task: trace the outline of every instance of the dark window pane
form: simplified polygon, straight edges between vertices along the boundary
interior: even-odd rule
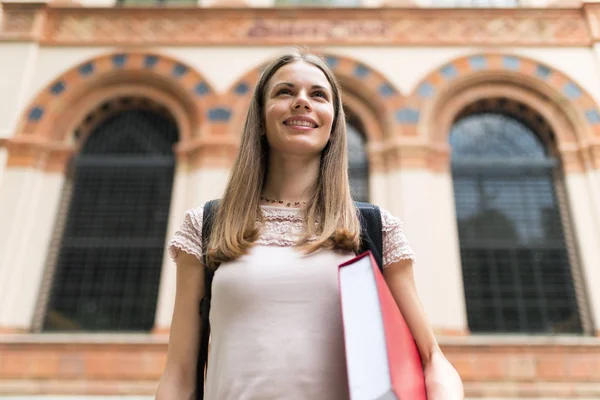
[[[457,219],[469,325],[472,332],[527,332],[532,333],[577,332],[582,331],[561,218],[556,198],[554,176],[556,163],[550,158],[538,137],[528,128],[515,119],[501,114],[482,113],[463,118],[454,125],[450,138],[452,149],[452,167]]]
[[[349,176],[352,195],[355,201],[369,202],[369,171],[368,158],[366,148],[366,144],[364,136],[359,130],[349,123],[347,127],[348,155],[349,169]]]
[[[74,187],[56,266],[44,330],[114,330],[143,331],[153,327],[175,164],[172,148],[177,139],[177,129],[172,121],[148,111],[130,109],[108,119],[91,134],[82,151],[74,160]]]

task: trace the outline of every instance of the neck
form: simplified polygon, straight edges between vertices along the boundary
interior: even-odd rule
[[[269,164],[262,196],[274,200],[280,200],[288,202],[304,202],[311,198],[314,193],[314,185],[318,176],[320,164],[320,157],[308,158],[287,155],[283,156],[274,152],[269,157]]]

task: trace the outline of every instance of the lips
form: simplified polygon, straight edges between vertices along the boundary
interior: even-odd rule
[[[284,125],[291,126],[295,126],[311,128],[317,128],[318,124],[312,119],[308,117],[300,117],[296,116],[298,117],[293,117],[286,119],[283,123]]]

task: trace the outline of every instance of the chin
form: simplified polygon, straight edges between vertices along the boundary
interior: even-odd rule
[[[326,144],[320,143],[316,143],[303,140],[298,141],[293,141],[293,143],[289,143],[288,150],[291,154],[292,153],[299,155],[320,155],[324,148]]]

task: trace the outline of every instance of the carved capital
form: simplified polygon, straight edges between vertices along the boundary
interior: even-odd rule
[[[584,14],[587,21],[592,40],[595,42],[600,40],[600,4],[596,3],[584,3],[583,8]]]
[[[386,156],[391,169],[426,169],[437,172],[449,171],[449,148],[421,143],[397,143],[388,147],[386,151]]]
[[[66,144],[41,141],[33,138],[23,137],[17,137],[5,140],[5,146],[8,151],[7,167],[25,167],[38,168],[50,172],[65,172],[67,164],[74,152],[73,148]]]
[[[600,142],[590,145],[589,150],[589,156],[591,164],[593,169],[600,170]]]
[[[573,173],[581,173],[585,171],[585,159],[586,155],[580,149],[576,148],[561,149],[559,154],[563,169],[566,174]]]
[[[379,146],[375,148],[370,147],[367,149],[368,153],[369,169],[370,173],[378,173],[385,172],[387,169],[388,162],[387,164],[386,153],[385,148]]]
[[[193,168],[206,167],[230,167],[233,163],[237,155],[239,143],[228,137],[216,136],[211,135],[207,137],[202,137],[193,141],[180,143],[176,148],[175,152],[178,159],[184,161]]]
[[[0,41],[5,41],[38,40],[41,36],[45,20],[46,3],[38,2],[25,3],[21,2],[2,2],[3,13],[0,13]]]

